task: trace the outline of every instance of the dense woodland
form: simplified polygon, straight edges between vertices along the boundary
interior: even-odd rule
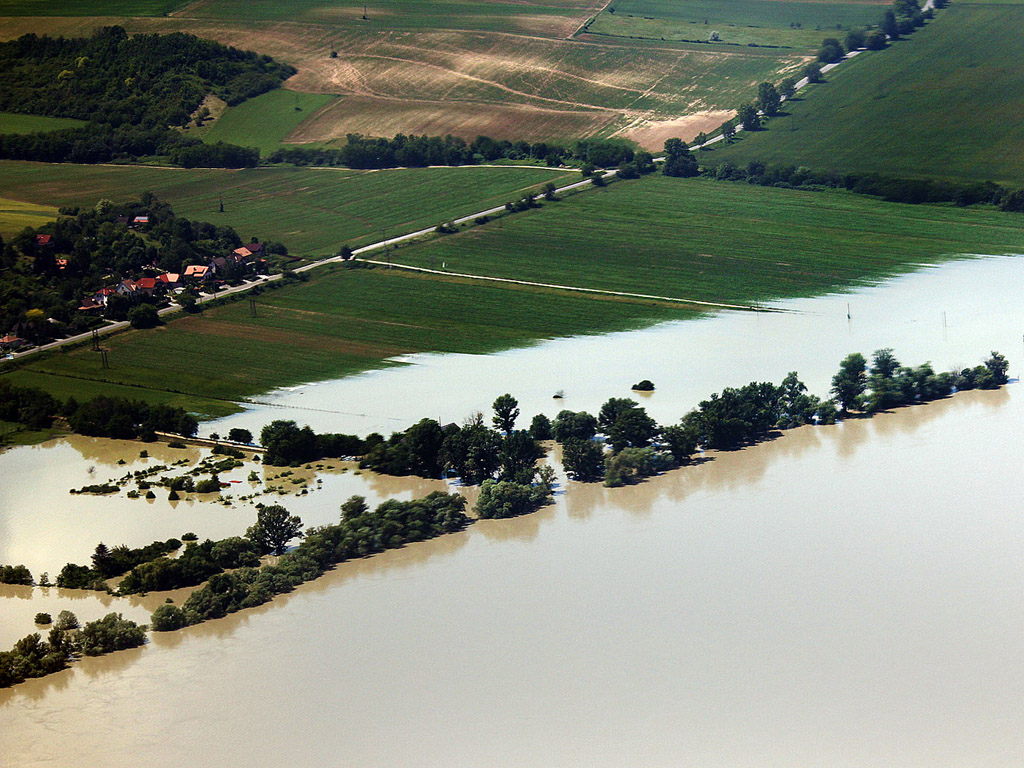
[[[207,146],[173,128],[187,125],[209,93],[233,105],[277,87],[296,70],[266,57],[185,34],[129,36],[121,26],[104,27],[87,39],[26,35],[0,45],[0,69],[4,80],[0,92],[0,111],[88,120],[88,127],[45,133],[0,136],[0,158],[90,163],[165,155],[178,164],[239,167],[257,164],[259,152],[226,145]]]

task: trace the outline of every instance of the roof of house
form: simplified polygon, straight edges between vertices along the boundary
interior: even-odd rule
[[[35,237],[36,245],[48,245],[52,244],[52,235],[46,234],[37,234]]]
[[[148,277],[144,277],[137,281],[137,286],[142,289],[147,290],[156,288],[157,282],[156,278]]]
[[[209,269],[209,266],[191,265],[186,267],[184,273],[186,277],[195,276],[201,277],[206,275]]]
[[[90,310],[99,308],[103,308],[103,304],[92,297],[86,297],[78,308],[80,310]]]
[[[134,281],[130,279],[126,279],[121,281],[120,285],[121,285],[130,290],[138,290],[139,284]]]
[[[15,343],[22,341],[18,336],[11,334],[1,337],[0,339],[0,343],[6,344],[10,344]]]
[[[142,215],[138,216],[134,216],[133,223],[148,223],[150,218],[146,215]]]
[[[157,276],[156,279],[157,280],[164,283],[177,283],[180,279],[180,275],[177,273],[164,273]]]
[[[104,287],[97,291],[95,295],[110,296],[116,292],[115,288],[108,287]]]

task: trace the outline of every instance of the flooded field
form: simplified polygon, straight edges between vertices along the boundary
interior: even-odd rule
[[[76,663],[70,670],[0,692],[0,765],[167,766],[188,765],[529,766],[1019,766],[1024,760],[1024,663],[1024,486],[1019,449],[1024,397],[1018,382],[999,391],[966,393],[932,404],[829,427],[795,429],[777,440],[666,474],[633,488],[571,485],[552,506],[523,519],[479,522],[466,531],[348,564],[261,608],[164,636],[141,649]],[[1024,260],[988,259],[952,264],[841,297],[787,303],[788,314],[728,315],[595,339],[563,340],[485,358],[429,357],[412,366],[274,395],[276,404],[208,427],[259,426],[273,418],[296,418],[322,429],[400,428],[425,415],[456,421],[508,389],[521,400],[524,414],[596,407],[644,377],[660,388],[643,402],[660,421],[673,420],[717,388],[798,372],[821,395],[844,354],[892,345],[904,363],[975,364],[993,348],[1006,353],[1017,376],[1024,330]],[[67,490],[132,468],[115,462],[138,444],[97,447],[70,442],[0,455],[0,562],[84,560],[98,541],[138,545],[193,529],[203,537],[242,533],[252,508],[68,496]],[[349,493],[419,495],[437,485],[333,470],[318,474],[324,489],[282,502],[311,524],[336,519],[338,505]],[[4,591],[0,619],[31,622],[35,601]]]

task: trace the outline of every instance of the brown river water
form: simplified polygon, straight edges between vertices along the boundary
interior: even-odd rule
[[[516,521],[481,521],[464,532],[346,565],[259,609],[152,639],[145,648],[82,661],[65,672],[0,692],[0,765],[146,765],[561,766],[1020,766],[1024,761],[1024,481],[1019,446],[1024,396],[1015,382],[1000,391],[964,393],[938,403],[830,427],[804,428],[744,451],[721,454],[629,489],[571,485],[550,508]],[[642,349],[646,368],[609,367],[609,381],[651,377],[660,388],[643,404],[678,415],[712,390],[756,378],[776,380],[795,367],[818,393],[844,354],[890,345],[906,363],[974,364],[992,348],[1005,352],[1018,372],[1024,317],[1020,301],[1024,261],[990,259],[949,265],[843,296],[789,303],[800,314],[719,317],[609,337],[623,349]],[[202,536],[238,534],[251,522],[252,507],[69,496],[66,489],[123,474],[139,445],[75,440],[0,455],[0,560],[55,572],[68,556],[85,560],[97,540],[136,546],[193,529]],[[279,394],[279,405],[245,414],[256,426],[280,413],[301,414],[319,428],[350,428],[404,409],[404,384],[420,368],[428,402],[446,358],[431,357],[410,366]],[[476,359],[491,376],[462,381],[463,356],[451,356],[449,419],[489,404],[496,380],[521,398],[524,414],[551,407],[550,389],[572,371],[567,341]],[[324,489],[282,502],[313,524],[336,518],[338,505],[349,493],[410,498],[440,484],[337,470],[315,474]],[[383,416],[318,415],[293,401],[319,390],[352,395],[372,380]],[[25,635],[35,611],[66,607],[57,590],[9,588],[0,594],[0,624],[17,623]],[[609,395],[586,379],[603,358],[593,339],[580,339],[571,408],[594,407]],[[99,598],[80,594],[66,605],[88,619],[107,610]],[[117,609],[144,618],[148,606],[117,601]],[[503,380],[494,376],[516,355],[521,361]]]

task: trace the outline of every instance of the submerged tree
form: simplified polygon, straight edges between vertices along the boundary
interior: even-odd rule
[[[286,508],[280,505],[259,505],[256,523],[247,529],[246,536],[261,552],[279,555],[284,553],[288,543],[293,539],[302,535],[303,524],[299,516],[291,516]]]

